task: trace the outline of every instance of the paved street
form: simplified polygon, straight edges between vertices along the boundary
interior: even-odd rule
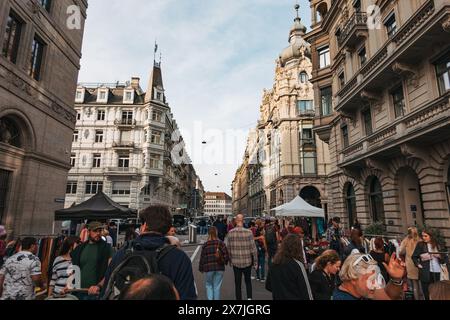
[[[206,236],[199,236],[199,245],[193,245],[183,244],[183,249],[193,261],[193,267],[195,280],[198,292],[198,296],[199,300],[207,300],[204,282],[204,275],[198,271],[201,249],[201,244],[206,240]],[[233,269],[227,265],[221,292],[222,296],[222,300],[235,300],[234,278]],[[265,289],[265,284],[252,279],[253,295],[253,300],[272,300],[271,293]],[[242,282],[242,286],[243,298],[246,298],[245,284],[243,279]],[[182,244],[187,238],[187,236],[178,236]],[[253,271],[251,275],[255,276],[255,271]]]

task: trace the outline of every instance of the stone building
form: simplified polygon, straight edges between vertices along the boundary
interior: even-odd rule
[[[49,234],[52,230],[54,211],[62,208],[66,185],[72,137],[76,119],[73,101],[76,89],[87,6],[87,0],[32,1],[12,0],[1,0],[0,5],[0,33],[2,37],[0,56],[0,224],[5,225],[10,236]]]
[[[205,216],[228,216],[232,215],[232,198],[228,194],[219,192],[205,192]]]
[[[376,222],[382,223],[391,235],[403,236],[408,227],[425,225],[441,229],[450,244],[449,196],[450,190],[450,106],[449,101],[450,75],[450,3],[446,0],[376,1],[374,7],[369,0],[346,1],[310,0],[313,17],[312,31],[305,37],[311,44],[313,66],[312,79],[316,102],[315,132],[329,145],[332,165],[329,174],[330,211],[343,218],[347,228],[357,217],[364,227]]]
[[[66,207],[83,202],[98,192],[103,191],[115,201],[122,205],[139,210],[154,204],[168,205],[173,212],[192,214],[192,210],[203,210],[203,187],[186,153],[183,140],[166,98],[160,63],[155,63],[150,75],[148,88],[145,93],[141,87],[139,78],[132,78],[128,83],[104,84],[80,84],[76,92],[75,109],[78,113],[72,148],[71,159],[72,168],[69,174],[66,197]]]
[[[243,196],[242,190],[247,190],[249,186],[250,208],[249,212],[259,215],[269,214],[271,209],[290,201],[299,195],[313,205],[324,208],[327,213],[328,199],[327,191],[325,187],[329,166],[328,146],[316,137],[313,130],[315,112],[314,107],[314,93],[312,85],[309,81],[312,70],[310,45],[304,39],[306,29],[297,14],[289,34],[289,46],[283,50],[276,62],[275,81],[272,89],[264,91],[257,128],[250,135],[243,163],[236,176],[233,192],[234,203]],[[239,179],[243,172],[247,172],[247,179]],[[240,191],[235,195],[235,188]]]

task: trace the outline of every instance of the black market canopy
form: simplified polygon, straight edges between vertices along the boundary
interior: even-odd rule
[[[105,194],[100,192],[88,200],[78,205],[65,209],[55,211],[55,221],[82,220],[101,220],[120,219],[137,218],[137,210],[126,208],[116,203]]]

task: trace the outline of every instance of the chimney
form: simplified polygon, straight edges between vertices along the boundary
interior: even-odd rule
[[[140,87],[140,78],[138,77],[132,77],[131,80],[131,87],[135,89],[136,90],[138,90]]]

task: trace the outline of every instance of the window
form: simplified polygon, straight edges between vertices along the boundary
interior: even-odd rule
[[[100,121],[104,121],[105,119],[105,110],[98,110],[97,113],[97,120]]]
[[[339,83],[341,90],[345,85],[345,75],[343,71],[340,75],[339,73]]]
[[[50,12],[51,6],[51,2],[53,1],[49,0],[39,0],[39,4],[48,12]]]
[[[66,194],[76,194],[77,192],[77,182],[71,181],[70,180],[67,184],[66,190]]]
[[[106,98],[106,92],[105,91],[101,91],[99,95],[99,99],[101,100],[105,100]]]
[[[157,95],[157,100],[161,100],[161,93],[158,92]]]
[[[94,154],[93,157],[93,168],[100,168],[101,166],[101,154]]]
[[[127,125],[132,125],[133,123],[133,111],[122,111],[122,124]]]
[[[357,1],[354,1],[353,5],[355,12],[360,13],[361,11],[361,1],[359,0],[355,0]]]
[[[312,144],[313,140],[313,136],[312,129],[303,129],[302,132],[302,140],[305,142],[311,142]]]
[[[103,191],[103,182],[97,182],[87,181],[86,184],[85,193],[88,194],[95,194],[99,193]]]
[[[343,142],[344,148],[347,148],[349,146],[349,142],[348,127],[349,126],[345,125],[343,127],[342,125],[341,131],[342,129]]]
[[[443,95],[448,91],[450,90],[450,53],[449,51],[436,65],[436,71],[437,75],[440,94]]]
[[[119,156],[118,167],[121,168],[129,168],[130,159],[129,155],[121,155],[123,156]]]
[[[372,134],[373,133],[372,120],[371,110],[370,108],[366,108],[362,113],[363,121],[365,130],[365,134],[368,136]]]
[[[75,167],[76,163],[76,154],[71,154],[70,161],[70,163],[71,167]]]
[[[300,82],[304,84],[308,82],[309,80],[308,74],[304,71],[302,72],[301,72],[299,76]]]
[[[326,116],[331,114],[332,112],[332,89],[331,87],[327,87],[322,89],[321,90],[321,108],[322,116]]]
[[[314,109],[313,100],[301,100],[297,102],[297,104],[298,114],[313,113],[314,113]]]
[[[95,137],[95,142],[97,143],[101,143],[103,142],[103,138],[104,134],[103,130],[96,130]]]
[[[41,70],[43,59],[44,49],[45,45],[43,41],[35,35],[32,46],[31,55],[29,74],[29,75],[38,82],[41,78]]]
[[[8,18],[6,25],[6,32],[4,36],[2,55],[7,59],[13,63],[16,63],[18,52],[19,44],[21,36],[22,27],[23,25],[21,21],[20,22],[12,11]]]
[[[329,66],[330,64],[330,51],[328,46],[324,48],[318,50],[319,56],[319,58],[320,68],[324,68]]]
[[[384,215],[384,210],[383,197],[382,188],[379,180],[377,177],[373,177],[370,182],[369,197],[370,211],[373,222],[385,222]]]
[[[126,92],[126,99],[127,101],[131,101],[132,99],[132,93],[130,92]]]
[[[395,35],[397,31],[397,27],[396,23],[395,14],[392,14],[389,19],[385,22],[385,26],[387,30],[388,37],[390,38],[394,35]]]
[[[152,120],[155,121],[161,122],[162,114],[160,111],[153,111],[152,114]]]
[[[306,174],[316,174],[317,170],[316,169],[317,156],[315,151],[310,151],[312,152],[304,152],[303,155],[303,173]]]
[[[73,142],[78,142],[79,136],[79,132],[77,129],[75,132],[74,130],[73,138]]]
[[[162,133],[159,131],[152,131],[151,138],[151,143],[154,144],[160,145],[161,143],[161,137]]]
[[[151,154],[150,157],[150,168],[153,169],[159,169],[160,167],[160,165],[161,155],[155,154]]]
[[[81,120],[81,113],[79,112],[77,112],[77,120]]]
[[[356,204],[356,196],[354,188],[352,184],[349,184],[346,191],[345,195],[346,199],[346,206],[349,222],[349,226],[353,226],[355,219],[357,215]]]
[[[395,118],[398,118],[404,116],[405,101],[404,100],[403,88],[404,87],[400,86],[392,92],[393,103],[394,107],[395,114]]]
[[[79,90],[77,90],[76,93],[76,100],[77,102],[82,100],[83,94],[83,92]]]
[[[361,67],[362,66],[366,63],[367,59],[366,47],[365,46],[363,47],[358,51],[358,55],[360,63]]]
[[[131,194],[130,189],[131,191],[131,182],[113,182],[112,190],[112,194],[115,195],[129,195]]]

